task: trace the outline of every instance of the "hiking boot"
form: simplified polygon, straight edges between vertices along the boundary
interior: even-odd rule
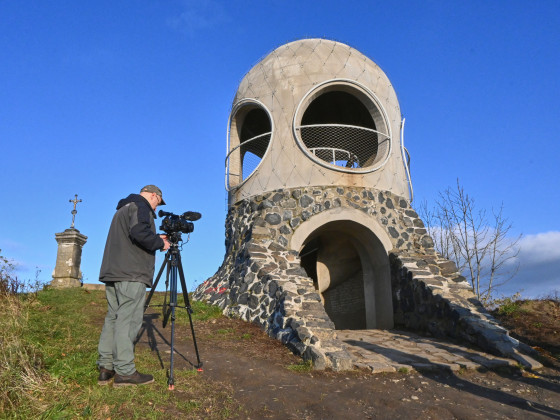
[[[148,384],[154,382],[153,376],[148,374],[142,374],[136,371],[131,375],[123,375],[115,374],[113,386],[115,387],[124,386],[137,385]]]
[[[107,385],[110,381],[115,375],[115,371],[113,370],[109,370],[102,367],[99,367],[98,385]]]

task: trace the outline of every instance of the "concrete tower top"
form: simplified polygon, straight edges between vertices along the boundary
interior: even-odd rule
[[[326,185],[364,186],[390,191],[399,196],[409,199],[408,184],[400,146],[401,113],[395,91],[385,73],[371,60],[353,48],[341,43],[323,39],[305,39],[286,44],[272,51],[248,72],[241,82],[234,100],[229,122],[228,155],[226,162],[226,186],[230,193],[230,204],[251,196],[281,188]]]

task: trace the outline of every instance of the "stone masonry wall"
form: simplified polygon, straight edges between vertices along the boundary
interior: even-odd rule
[[[324,211],[341,206],[363,212],[386,228],[393,246],[390,256],[395,325],[467,341],[493,353],[508,356],[517,356],[520,343],[510,337],[482,307],[475,297],[468,283],[458,273],[454,264],[437,256],[423,223],[407,201],[388,192],[365,188],[340,187],[315,187],[278,190],[241,201],[231,207],[226,218],[226,252],[224,260],[218,271],[195,290],[194,298],[219,306],[225,314],[258,324],[271,336],[280,340],[299,356],[312,360],[316,369],[332,368],[336,370],[352,369],[352,360],[341,341],[337,340],[334,325],[327,315],[312,281],[300,265],[298,252],[287,248],[292,235],[301,223]]]
[[[537,354],[532,348],[509,336],[508,331],[499,324],[485,309],[475,296],[471,287],[459,273],[454,262],[437,256],[412,254],[395,250],[390,255],[395,324],[417,332],[428,333],[436,337],[454,339],[477,346],[490,353],[515,359],[524,366],[532,368],[539,367],[540,364],[528,356]]]

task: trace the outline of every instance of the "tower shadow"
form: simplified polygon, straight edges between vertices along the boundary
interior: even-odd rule
[[[517,396],[509,394],[503,391],[493,389],[478,385],[461,378],[444,366],[419,355],[413,355],[394,349],[390,349],[377,344],[354,340],[343,340],[347,344],[358,347],[381,354],[397,363],[401,363],[405,360],[409,360],[414,359],[414,363],[419,363],[427,366],[431,365],[441,370],[445,370],[448,374],[447,378],[442,378],[442,376],[434,373],[434,371],[422,372],[423,375],[439,383],[453,387],[462,392],[468,392],[476,396],[507,405],[511,405],[528,412],[543,415],[553,419],[560,420],[560,410]],[[524,383],[531,384],[560,394],[560,387],[542,380],[538,381],[530,380],[524,381],[531,378],[523,378]],[[499,371],[495,372],[500,375]],[[506,377],[502,373],[501,376]],[[543,386],[545,382],[547,386]]]

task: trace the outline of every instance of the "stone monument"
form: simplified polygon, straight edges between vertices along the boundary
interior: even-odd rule
[[[443,259],[436,253],[422,221],[411,205],[412,193],[407,153],[402,140],[403,122],[395,90],[385,73],[369,58],[345,44],[323,39],[304,39],[281,46],[266,56],[244,76],[235,96],[228,124],[228,153],[226,159],[226,186],[229,196],[226,223],[225,258],[217,273],[197,288],[193,297],[220,306],[225,314],[256,323],[299,355],[313,361],[315,368],[351,369],[352,361],[337,335],[337,330],[389,329],[399,327],[474,344],[489,352],[523,360],[518,351],[530,349],[514,339],[486,312],[453,262]]]
[[[78,203],[83,201],[77,199],[76,193],[74,200],[68,200],[73,203],[72,218],[72,223],[70,227],[62,232],[55,234],[55,238],[58,244],[58,248],[56,265],[52,275],[53,278],[50,286],[58,288],[81,287],[82,284],[81,279],[82,277],[80,269],[82,249],[87,240],[87,236],[83,235],[75,227],[75,217],[77,213],[76,207]]]

